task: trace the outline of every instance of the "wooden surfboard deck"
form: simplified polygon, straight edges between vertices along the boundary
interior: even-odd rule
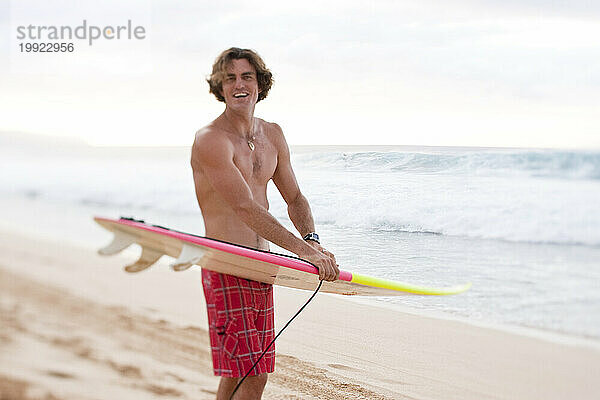
[[[150,267],[164,255],[177,259],[170,265],[174,270],[181,271],[197,265],[210,270],[256,281],[299,289],[315,290],[319,282],[317,267],[306,261],[295,257],[250,248],[222,241],[185,233],[127,218],[117,220],[99,217],[93,219],[104,228],[114,233],[114,238],[110,244],[99,250],[100,255],[113,255],[136,243],[143,249],[140,258],[134,263],[125,267],[128,272],[139,272]],[[382,279],[340,270],[340,278],[333,282],[324,281],[321,290],[323,292],[347,295],[378,296],[392,296],[412,294],[421,295],[446,295],[462,293],[470,288],[471,283],[443,288],[429,287]]]

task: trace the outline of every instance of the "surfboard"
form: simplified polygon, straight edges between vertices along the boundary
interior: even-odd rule
[[[113,240],[98,251],[102,255],[111,255],[120,252],[134,244],[138,244],[142,249],[139,260],[125,267],[125,271],[132,273],[143,271],[153,265],[165,254],[175,259],[171,266],[174,271],[183,271],[195,265],[214,271],[256,281],[299,289],[315,290],[319,283],[318,269],[309,262],[296,257],[259,250],[223,241],[186,233],[128,218],[114,219],[95,217],[97,223],[114,234]],[[418,295],[450,295],[464,292],[471,287],[470,283],[444,288],[429,287],[388,280],[341,270],[339,279],[332,282],[324,281],[321,288],[322,292],[346,295],[377,296]]]

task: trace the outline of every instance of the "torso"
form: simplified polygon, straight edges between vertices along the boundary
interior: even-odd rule
[[[222,135],[223,140],[229,140],[233,146],[234,152],[233,161],[251,190],[255,201],[267,209],[269,205],[267,197],[267,185],[273,176],[277,165],[277,148],[273,137],[274,133],[267,122],[257,118],[254,143],[256,149],[252,151],[245,139],[210,125],[206,129],[218,130],[217,134]],[[207,237],[218,239],[259,249],[268,250],[268,242],[259,236],[246,225],[212,187],[200,171],[193,170],[196,183],[196,194],[203,216]]]

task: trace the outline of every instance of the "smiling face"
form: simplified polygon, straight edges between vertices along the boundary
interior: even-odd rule
[[[271,71],[267,68],[264,62],[256,52],[250,49],[244,49],[233,47],[224,51],[218,56],[213,65],[211,74],[207,79],[209,86],[209,92],[213,94],[219,102],[226,102],[224,95],[225,78],[230,74],[233,75],[228,79],[236,79],[236,73],[241,72],[254,73],[253,78],[259,86],[257,103],[266,98],[273,84],[273,79]],[[244,79],[248,79],[252,78],[247,73]],[[241,69],[246,71],[235,71]]]
[[[255,105],[258,99],[259,90],[255,68],[251,65],[247,59],[244,58],[240,59],[233,59],[227,66],[225,70],[225,75],[222,82],[222,94],[228,107],[236,109],[245,108]]]

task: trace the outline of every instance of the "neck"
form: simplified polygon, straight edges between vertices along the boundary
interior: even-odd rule
[[[235,133],[237,133],[246,138],[253,129],[253,110],[246,113],[235,111],[227,107],[223,114],[225,118],[231,126]]]

